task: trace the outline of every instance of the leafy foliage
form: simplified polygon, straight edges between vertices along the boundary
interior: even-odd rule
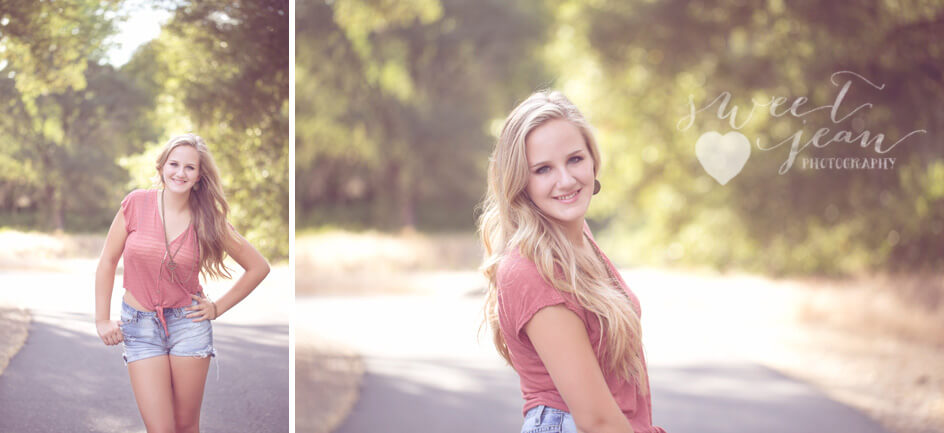
[[[523,3],[416,0],[411,2],[380,2],[344,0],[331,3],[307,2],[299,4],[296,32],[296,136],[297,204],[301,218],[321,224],[342,219],[349,226],[420,227],[432,228],[473,223],[472,208],[479,199],[484,178],[484,163],[491,146],[487,125],[492,116],[546,79],[540,65],[525,54],[540,48],[545,15],[541,4]]]
[[[563,90],[592,120],[604,153],[603,192],[594,199],[590,217],[613,256],[623,263],[684,264],[785,273],[842,273],[881,268],[923,268],[944,266],[944,161],[940,146],[944,93],[944,48],[939,36],[944,28],[944,3],[912,0],[902,2],[724,1],[710,4],[681,1],[577,1],[500,4],[460,1],[400,3],[342,0],[299,4],[296,137],[299,225],[398,228],[415,224],[410,209],[438,223],[422,226],[472,229],[471,210],[483,193],[486,155],[502,117],[530,91],[549,86]],[[693,149],[701,132],[739,130],[752,141],[751,158],[734,180],[722,187],[704,171]],[[920,131],[884,154],[852,142],[803,148],[790,170],[780,173],[792,143],[772,147],[799,134],[801,147],[823,126],[831,130],[824,143],[837,132],[885,134],[885,147],[912,131]],[[896,158],[893,170],[830,170],[802,168],[802,158]],[[872,104],[843,119],[832,119],[826,109],[804,116],[782,113],[799,97],[809,98],[803,110],[833,104],[849,75],[832,76],[839,71],[851,71],[883,88],[876,88],[855,77],[838,111],[844,114],[863,104]],[[727,108],[738,106],[737,129],[718,115],[718,104],[697,114],[685,128],[690,103],[701,109],[725,91],[731,96]],[[773,116],[766,105],[751,107],[779,96],[789,101]]]
[[[122,2],[75,1],[63,2],[1,0],[0,11],[0,97],[8,113],[0,122],[0,224],[12,224],[34,229],[102,230],[109,225],[121,197],[133,188],[151,187],[157,150],[172,136],[192,130],[206,139],[221,170],[232,209],[231,220],[238,229],[271,260],[288,256],[288,107],[289,41],[288,2],[170,1],[157,3],[174,12],[159,38],[139,48],[128,63],[117,68],[104,63],[105,39],[113,33]]]
[[[178,8],[174,17],[156,43],[160,46],[159,60],[169,76],[164,82],[164,94],[175,95],[175,105],[191,119],[194,131],[207,140],[224,178],[224,187],[232,206],[232,217],[237,228],[268,257],[288,257],[289,114],[288,109],[289,83],[289,4],[287,0],[264,1],[204,1],[188,3]]]
[[[652,2],[613,2],[577,6],[572,22],[586,23],[585,37],[602,72],[601,94],[617,96],[615,105],[595,112],[606,129],[621,132],[607,154],[620,156],[609,169],[615,174],[636,173],[629,182],[611,181],[622,204],[613,203],[597,215],[612,221],[612,230],[638,237],[637,250],[662,252],[664,259],[777,272],[848,272],[868,268],[941,266],[944,229],[944,197],[936,193],[933,179],[944,164],[939,144],[944,118],[933,107],[944,93],[944,46],[937,36],[944,27],[944,3],[916,1],[893,4],[866,2],[825,4],[817,2],[722,2],[709,6],[680,1]],[[724,188],[708,176],[694,157],[693,147],[699,132],[734,130],[711,109],[699,114],[691,130],[680,131],[677,123],[688,114],[686,101],[691,94],[699,109],[727,90],[741,111],[738,122],[747,121],[740,131],[759,142],[742,172]],[[778,174],[789,153],[789,143],[769,151],[763,150],[801,132],[801,147],[823,126],[831,130],[824,143],[838,131],[886,133],[886,146],[912,131],[923,130],[887,153],[842,142],[804,149],[788,173]],[[770,101],[771,97],[810,98],[802,111],[835,103],[841,84],[849,78],[853,83],[838,111],[845,115],[863,104],[872,104],[839,122],[824,112],[802,116],[773,116],[761,105],[747,122],[753,101]],[[814,170],[801,168],[802,157],[895,157],[893,170]],[[885,88],[879,90],[850,75],[832,76],[839,71],[852,71]]]

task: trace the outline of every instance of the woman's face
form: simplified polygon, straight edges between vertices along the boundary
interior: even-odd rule
[[[594,164],[585,141],[578,128],[567,120],[561,119],[553,119],[532,130],[526,139],[526,153],[529,169],[529,180],[526,190],[530,198],[545,214],[566,225],[574,223],[582,223],[592,196],[594,181]]]
[[[198,151],[194,147],[187,145],[181,145],[174,148],[170,153],[162,169],[162,176],[165,188],[173,192],[182,193],[188,192],[199,179],[200,172]]]

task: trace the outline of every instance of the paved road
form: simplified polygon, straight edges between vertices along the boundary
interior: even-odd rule
[[[0,272],[0,296],[31,309],[33,316],[27,341],[0,378],[0,432],[145,432],[144,427],[134,401],[126,368],[121,360],[121,346],[105,347],[95,333],[93,321],[93,272],[55,273]],[[202,432],[287,432],[289,428],[289,386],[288,313],[290,309],[288,270],[277,267],[267,280],[245,301],[214,324],[214,340],[219,356],[211,365],[203,405]],[[212,297],[219,296],[226,287],[215,283],[207,289]],[[114,318],[117,314],[121,291],[117,289],[112,310]]]
[[[653,392],[654,421],[671,433],[787,433],[828,431],[835,433],[886,433],[879,425],[858,412],[831,400],[815,389],[753,362],[751,353],[770,345],[777,335],[763,330],[783,312],[776,309],[789,294],[772,287],[768,295],[757,297],[756,281],[738,280],[713,288],[698,279],[666,279],[665,275],[627,273],[626,277],[642,300],[644,334]],[[480,296],[473,290],[444,288],[426,296],[314,297],[297,299],[297,324],[352,347],[364,355],[367,370],[358,403],[336,433],[382,432],[519,432],[521,402],[517,376],[496,354],[487,335],[476,338],[481,311]],[[304,410],[305,402],[296,401],[296,410]],[[457,276],[457,281],[468,281],[468,276]]]

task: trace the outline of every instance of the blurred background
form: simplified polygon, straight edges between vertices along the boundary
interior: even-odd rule
[[[205,431],[286,431],[288,427],[288,313],[292,303],[289,268],[289,67],[290,5],[288,0],[243,1],[135,0],[0,0],[0,229],[0,324],[5,328],[0,345],[0,431],[31,430],[144,431],[117,347],[104,347],[93,329],[94,273],[105,236],[124,196],[135,188],[157,188],[155,160],[168,138],[188,131],[204,137],[219,168],[230,208],[229,220],[273,265],[272,272],[255,293],[214,324],[218,352],[228,360],[228,370],[210,372],[203,414]],[[231,288],[232,280],[202,282],[211,299]],[[116,319],[123,292],[119,266],[111,312]],[[63,359],[51,349],[74,355],[68,363],[46,364],[47,359]],[[43,414],[28,408],[40,399],[52,405]],[[230,261],[237,278],[243,271]]]
[[[219,166],[234,226],[272,261],[288,257],[288,1],[241,2],[219,1],[69,1],[0,2],[0,100],[5,110],[0,129],[0,228],[25,232],[105,234],[123,196],[135,188],[152,188],[155,178],[154,160],[168,138],[186,132],[196,132],[205,139]]]
[[[307,311],[328,311],[349,297],[353,315],[371,298],[437,296],[457,291],[476,304],[485,283],[476,271],[481,255],[474,232],[477,207],[484,195],[487,159],[506,114],[533,91],[546,88],[562,90],[594,124],[603,155],[602,192],[593,199],[588,220],[602,246],[650,308],[643,320],[676,319],[646,325],[647,348],[657,366],[665,353],[689,346],[692,329],[731,320],[722,335],[734,345],[757,347],[750,357],[863,412],[891,432],[944,431],[944,378],[939,365],[944,349],[944,161],[940,135],[944,127],[944,2],[919,0],[831,2],[771,0],[704,2],[674,1],[512,1],[416,0],[402,2],[335,0],[296,4],[296,154],[297,288],[302,329]],[[706,131],[734,131],[717,113],[718,104],[688,120],[690,103],[699,110],[724,92],[729,92],[739,129],[752,143],[751,156],[741,172],[723,187],[705,172],[694,152],[695,142]],[[371,402],[371,363],[390,355],[353,342],[338,359],[349,359],[351,399],[339,412],[356,419]],[[762,151],[799,133],[801,147],[822,127],[831,128],[822,145],[837,132],[885,134],[883,148],[918,130],[885,154],[854,142],[805,147],[789,172],[777,172],[789,154],[790,143]],[[835,123],[825,109],[805,116],[771,116],[764,106],[751,111],[752,103],[785,96],[784,111],[797,97],[809,98],[802,110],[833,104],[845,80],[853,81],[838,111],[843,115],[863,104],[872,104]],[[896,158],[891,170],[804,169],[802,158]],[[852,71],[884,88],[878,90],[855,78],[830,78],[837,71]],[[327,324],[311,322],[311,332],[325,337]],[[754,340],[738,332],[747,328],[766,330]],[[313,384],[341,376],[311,373]],[[355,424],[337,422],[339,431],[356,431]],[[654,398],[659,399],[660,382],[654,377]],[[475,332],[475,322],[458,332]]]
[[[944,164],[939,146],[944,117],[937,102],[944,94],[940,40],[940,1],[831,3],[797,1],[720,2],[710,6],[687,2],[474,2],[417,0],[389,5],[383,2],[306,2],[299,4],[297,30],[297,193],[298,227],[436,231],[473,230],[474,208],[484,195],[486,160],[505,115],[535,89],[562,89],[596,126],[605,159],[601,180],[607,193],[595,198],[590,216],[605,242],[622,246],[609,253],[625,263],[697,264],[780,273],[846,273],[883,268],[929,269],[944,264],[939,242],[944,231]],[[912,130],[925,129],[885,155],[896,158],[895,170],[794,170],[776,176],[787,146],[767,153],[758,151],[734,181],[722,188],[699,165],[692,149],[699,133],[726,124],[706,112],[698,116],[692,129],[680,132],[675,125],[688,114],[689,94],[701,109],[723,91],[731,92],[743,118],[752,101],[778,96],[810,98],[808,108],[833,103],[838,89],[829,82],[832,72],[851,70],[887,87],[877,92],[856,83],[844,103],[844,113],[867,101],[875,105],[837,126],[851,131],[857,118],[873,133],[884,132],[891,143]],[[744,129],[772,145],[805,126],[795,117],[772,118],[759,111]],[[803,154],[819,156],[877,156],[854,145],[838,143]],[[818,126],[807,124],[804,143]],[[825,116],[810,116],[810,123],[826,121]]]

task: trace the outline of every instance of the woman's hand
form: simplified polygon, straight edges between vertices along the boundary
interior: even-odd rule
[[[119,322],[111,320],[96,320],[96,327],[99,336],[106,345],[116,345],[123,341],[123,335],[119,326]]]
[[[191,318],[198,317],[192,320],[196,322],[207,320],[215,320],[218,316],[218,311],[215,303],[211,301],[206,297],[193,294],[192,293],[191,298],[197,301],[199,304],[187,307],[187,310],[194,311],[186,315],[187,318]]]

